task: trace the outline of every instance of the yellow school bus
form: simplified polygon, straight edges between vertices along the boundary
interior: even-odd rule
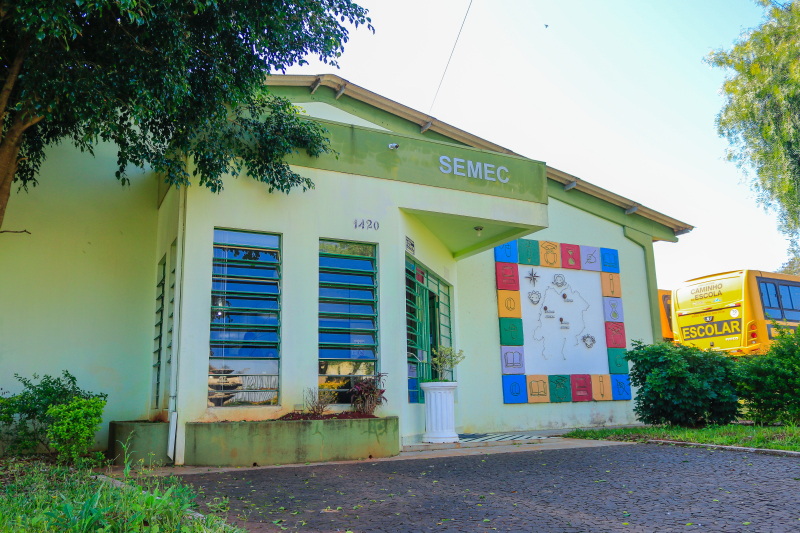
[[[756,352],[767,348],[774,336],[773,320],[794,330],[800,320],[800,277],[782,274],[750,270],[737,270],[689,280],[672,292],[672,321],[675,341],[703,348],[711,348],[737,355]]]

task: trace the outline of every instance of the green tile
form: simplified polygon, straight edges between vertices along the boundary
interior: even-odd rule
[[[524,343],[522,318],[499,318],[501,346],[522,346]]]
[[[629,374],[629,369],[628,362],[624,357],[627,351],[625,348],[608,348],[609,374]]]
[[[538,240],[518,239],[518,254],[519,264],[524,264],[538,266],[540,265],[540,253]]]
[[[550,375],[548,377],[550,389],[550,399],[551,403],[556,403],[571,402],[572,400],[570,375]]]

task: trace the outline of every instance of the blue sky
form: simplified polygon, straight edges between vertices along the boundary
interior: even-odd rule
[[[706,65],[702,59],[714,48],[729,47],[742,32],[759,24],[763,18],[763,9],[749,0],[664,0],[660,1],[606,0],[544,1],[474,0],[457,48],[431,114],[444,121],[698,227],[677,244],[655,244],[659,287],[672,288],[685,279],[740,268],[775,270],[786,260],[787,242],[776,230],[775,215],[756,206],[753,195],[736,166],[724,161],[726,142],[717,135],[714,120],[723,103],[718,91],[725,74]],[[376,35],[361,28],[353,32],[337,70],[312,60],[308,66],[291,68],[290,73],[334,72],[354,83],[421,111],[429,110],[469,0],[406,0],[399,2],[363,0],[359,3],[370,10]]]

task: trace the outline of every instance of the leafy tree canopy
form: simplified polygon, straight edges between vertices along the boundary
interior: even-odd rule
[[[759,203],[766,208],[774,208],[779,214],[779,229],[795,241],[798,237],[800,226],[800,2],[779,3],[771,0],[755,0],[766,9],[765,21],[757,28],[744,33],[730,50],[716,50],[707,57],[707,62],[713,66],[727,69],[730,74],[720,89],[726,103],[717,118],[718,132],[731,143],[727,153],[728,160],[737,163],[748,176]]]
[[[125,185],[127,166],[150,167],[176,186],[188,185],[193,176],[215,193],[223,188],[222,176],[244,172],[275,190],[287,192],[294,187],[310,188],[314,184],[293,172],[282,158],[294,150],[304,149],[313,157],[330,150],[323,127],[301,118],[289,101],[268,94],[264,87],[265,77],[314,55],[335,67],[349,36],[346,25],[365,25],[374,32],[367,10],[347,0],[61,0],[0,0],[0,35],[3,84],[0,94],[0,221],[1,227],[13,181],[24,188],[34,186],[48,146],[66,141],[89,153],[102,140],[118,146],[118,179]],[[191,176],[186,167],[187,156],[196,163]]]

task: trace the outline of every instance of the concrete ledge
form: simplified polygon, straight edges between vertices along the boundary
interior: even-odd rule
[[[145,465],[149,466],[169,464],[173,462],[167,455],[169,430],[169,424],[164,422],[132,421],[114,421],[109,424],[108,456],[114,463],[120,465],[124,463],[124,455],[123,444],[127,443],[129,458],[133,463],[143,461]]]
[[[381,458],[395,456],[400,452],[399,421],[397,416],[387,418],[298,421],[278,421],[186,423],[186,441],[185,464],[195,466],[258,466]]]
[[[424,443],[405,445],[402,449],[403,452],[412,452],[455,449],[491,447],[515,445],[534,445],[544,443],[546,439],[526,439],[522,440],[513,440],[499,441],[477,442],[439,443]],[[559,437],[546,438],[547,442],[561,441],[563,439]]]
[[[675,445],[689,447],[699,447],[723,450],[741,452],[754,453],[779,456],[796,457],[800,457],[800,452],[785,450],[743,447],[719,445],[696,443],[679,441],[663,440],[648,440],[647,443]]]

